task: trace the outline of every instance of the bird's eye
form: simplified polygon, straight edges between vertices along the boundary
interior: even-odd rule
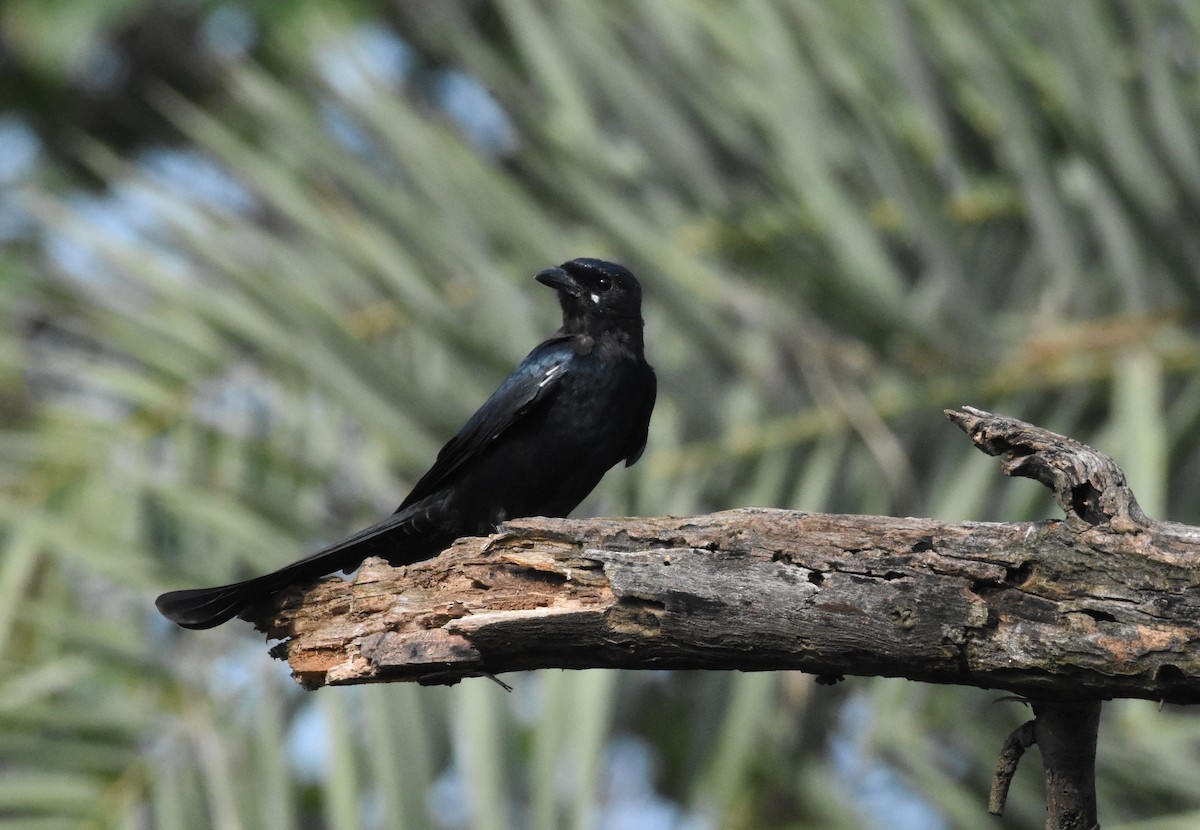
[[[606,276],[601,276],[597,284],[600,291],[605,292],[609,291],[612,287],[613,284],[612,279]]]

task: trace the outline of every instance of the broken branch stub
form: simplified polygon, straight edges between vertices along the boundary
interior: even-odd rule
[[[1116,531],[1136,531],[1150,524],[1127,484],[1124,473],[1111,457],[1083,443],[1007,416],[998,415],[965,406],[961,411],[945,410],[944,414],[967,434],[979,449],[988,454],[1002,457],[1001,468],[1006,475],[1033,478],[1051,489],[1069,522],[1090,525],[1108,524]]]

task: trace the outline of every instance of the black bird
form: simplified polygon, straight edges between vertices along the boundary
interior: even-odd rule
[[[535,279],[557,291],[563,314],[563,327],[533,350],[448,443],[394,514],[331,546],[266,575],[224,586],[168,592],[155,601],[163,615],[185,628],[204,629],[219,625],[274,591],[339,570],[352,570],[368,556],[381,556],[397,566],[433,556],[461,536],[484,535],[509,518],[531,516],[564,517],[577,506],[616,462],[635,463],[643,451],[656,395],[656,376],[644,357],[640,286],[633,274],[621,265],[582,257],[539,272]]]

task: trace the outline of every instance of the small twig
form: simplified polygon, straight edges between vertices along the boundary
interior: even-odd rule
[[[1031,720],[1025,723],[1012,732],[1005,741],[997,762],[988,803],[988,813],[999,817],[1003,814],[1010,786],[1023,753],[1035,743],[1035,721]]]
[[[502,680],[494,674],[490,673],[485,673],[483,676],[490,680],[499,686],[505,691],[510,693],[513,691],[513,687],[509,684]]]

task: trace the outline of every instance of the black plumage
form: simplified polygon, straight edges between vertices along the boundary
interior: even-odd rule
[[[557,291],[563,312],[563,326],[537,346],[439,453],[436,460],[393,515],[333,545],[268,574],[229,585],[164,593],[155,602],[161,613],[184,628],[204,629],[227,621],[258,600],[286,586],[340,570],[351,570],[369,556],[381,556],[397,566],[430,557],[461,536],[485,535],[506,519],[527,516],[566,517],[591,491],[607,471],[621,460],[631,466],[643,452],[656,393],[656,377],[644,356],[641,287],[632,273],[618,264],[583,257],[539,272],[535,279]]]

